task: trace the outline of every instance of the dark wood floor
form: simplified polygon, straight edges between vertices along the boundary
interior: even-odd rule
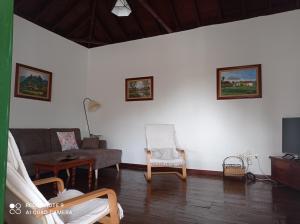
[[[219,177],[209,177],[189,176],[186,182],[181,181],[178,177],[171,175],[160,175],[154,176],[151,183],[146,182],[141,171],[127,170],[123,169],[118,174],[115,168],[108,168],[99,171],[99,179],[94,185],[94,189],[106,187],[114,189],[118,196],[118,200],[123,207],[125,216],[122,220],[121,224],[175,224],[179,223],[196,224],[207,224],[234,223],[243,224],[247,223],[260,224],[300,224],[300,191],[296,191],[286,187],[280,186],[273,186],[269,183],[258,182],[253,184],[247,184],[234,180],[228,180],[224,181]],[[75,188],[87,193],[87,172],[82,170],[77,173]],[[48,188],[45,187],[40,190],[48,197],[52,196]],[[63,173],[61,177],[66,177]]]

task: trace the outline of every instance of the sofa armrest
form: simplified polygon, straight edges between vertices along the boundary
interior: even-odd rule
[[[107,149],[107,144],[106,140],[99,140],[99,148],[102,149]]]

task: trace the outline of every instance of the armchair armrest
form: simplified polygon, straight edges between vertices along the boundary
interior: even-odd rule
[[[114,191],[110,189],[103,188],[80,196],[63,201],[60,202],[54,205],[54,206],[37,209],[36,217],[39,218],[45,215],[65,209],[82,203],[102,196],[107,195],[109,204],[110,214],[111,223],[115,223],[118,224],[119,222],[118,210],[117,203],[117,199],[116,195]]]
[[[182,158],[185,160],[185,150],[184,150],[180,148],[176,148],[176,149]]]
[[[55,177],[49,177],[51,178],[47,178],[35,180],[32,182],[37,186],[42,185],[50,183],[57,182],[58,186],[58,190],[61,192],[64,191],[64,181],[63,183],[62,179]]]
[[[147,155],[147,159],[146,157],[147,161],[148,165],[150,162],[151,156],[152,158],[152,153],[150,149],[151,148],[144,148],[145,151]]]

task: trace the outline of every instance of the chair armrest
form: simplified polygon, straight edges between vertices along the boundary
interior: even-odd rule
[[[36,211],[36,217],[39,218],[45,215],[65,209],[82,203],[99,197],[107,195],[109,204],[110,213],[111,223],[115,223],[118,224],[119,222],[118,210],[117,203],[117,199],[116,195],[114,191],[110,189],[103,188],[80,196],[63,201],[60,202],[52,206],[38,209]]]
[[[184,153],[185,151],[185,150],[180,148],[176,148],[177,151],[180,152]]]
[[[32,182],[37,186],[46,184],[56,182],[58,183],[58,189],[60,192],[64,191],[64,183],[62,179],[55,177],[49,177],[51,178],[47,178],[35,180]]]
[[[185,150],[184,150],[180,148],[176,148],[176,149],[182,158],[185,160]]]

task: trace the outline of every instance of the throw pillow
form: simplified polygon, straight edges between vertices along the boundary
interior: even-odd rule
[[[63,151],[74,149],[79,149],[78,145],[77,144],[75,136],[74,131],[70,132],[57,132],[58,138],[60,142],[62,148],[62,152]]]
[[[98,149],[99,147],[99,139],[97,138],[84,138],[81,146],[82,149]]]

